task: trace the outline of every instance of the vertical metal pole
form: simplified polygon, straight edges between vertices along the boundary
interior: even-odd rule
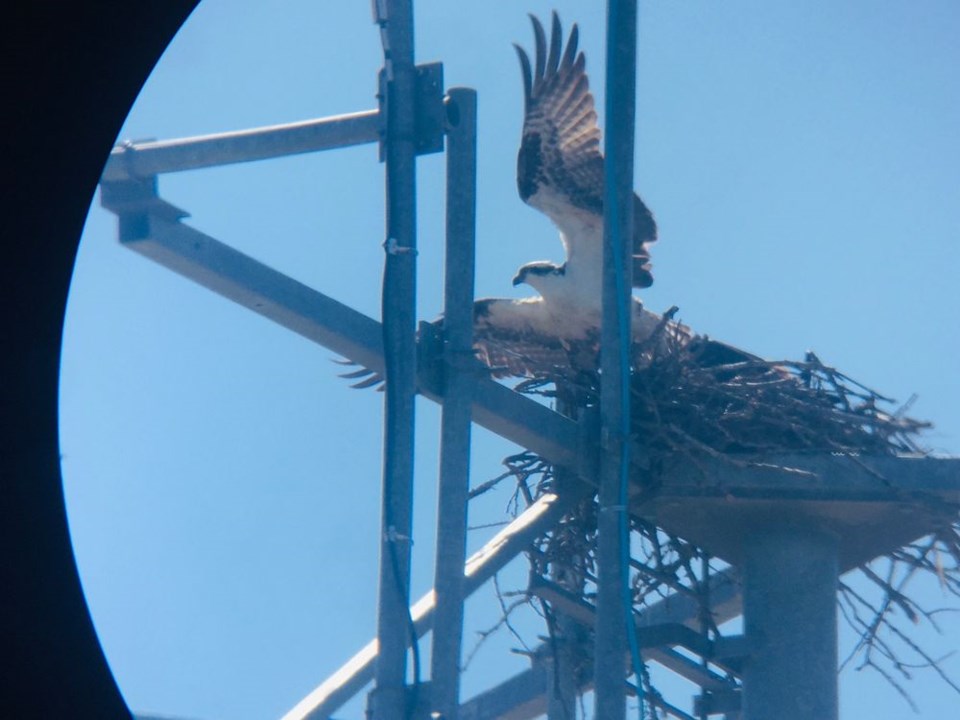
[[[554,607],[555,631],[554,656],[550,662],[547,680],[547,720],[577,720],[577,692],[580,687],[585,665],[589,660],[585,653],[587,640],[585,628],[562,610]],[[551,578],[558,585],[578,597],[582,596],[586,579],[585,559],[587,548],[580,542],[575,545],[568,545],[562,555],[569,559],[570,565],[566,567],[555,562],[551,564]],[[557,387],[557,412],[574,420],[580,420],[578,403],[574,391],[561,385]],[[556,467],[554,480],[557,493],[576,492],[576,486],[582,482],[573,472],[563,467]],[[551,542],[557,542],[556,533],[562,529],[557,525]],[[579,505],[573,514],[582,509]],[[577,540],[584,540],[582,534]],[[573,543],[569,537],[566,542]]]
[[[446,370],[446,383],[441,422],[440,473],[438,500],[435,580],[436,606],[432,637],[431,675],[432,683],[432,709],[447,720],[456,720],[458,714],[463,612],[471,426],[471,412],[473,377],[471,373],[473,322],[476,167],[476,91],[464,88],[450,89],[446,102],[447,118],[447,186],[444,326]]]
[[[407,646],[411,643],[412,628],[409,616],[409,588],[412,526],[416,357],[415,332],[416,301],[415,130],[415,73],[413,45],[413,12],[411,0],[390,0],[375,3],[384,47],[383,107],[386,111],[385,159],[386,167],[386,254],[382,301],[382,311],[386,374],[384,460],[378,618],[379,649],[374,700],[375,720],[403,720],[409,716],[405,686]]]
[[[543,661],[547,663],[547,707],[546,720],[576,720],[576,698],[578,687],[574,663],[576,659],[572,646],[575,638],[570,636],[577,628],[575,623],[569,616],[558,614],[557,619],[556,655]]]
[[[576,700],[585,658],[582,651],[585,633],[583,626],[561,610],[554,608],[555,630],[554,656],[550,660],[547,688],[547,720],[576,720],[577,714]],[[587,548],[572,546],[565,549],[571,566],[565,567],[554,562],[551,567],[552,581],[577,596],[582,596],[585,584],[585,568],[583,562]],[[578,405],[571,392],[560,385],[557,389],[556,411],[578,421]],[[555,470],[555,485],[557,493],[574,492],[577,485],[582,481],[566,468],[558,466]],[[556,526],[551,542],[556,542],[561,526]]]
[[[601,338],[601,449],[597,565],[597,610],[595,640],[595,717],[607,720],[622,720],[625,716],[625,681],[624,658],[627,652],[627,609],[624,596],[627,569],[623,561],[624,543],[622,533],[626,510],[623,493],[628,457],[629,406],[626,401],[629,378],[629,357],[624,358],[623,347],[629,348],[630,338],[631,264],[629,260],[633,231],[633,159],[635,103],[636,0],[608,0],[606,78],[606,104],[603,283],[603,314]]]
[[[582,651],[585,633],[582,625],[561,610],[554,608],[555,630],[554,656],[549,660],[547,720],[577,720],[577,694],[581,685],[582,669],[586,660]],[[553,581],[576,596],[583,596],[585,575],[581,556],[570,557],[572,567],[560,568],[554,566],[552,574]],[[563,485],[571,480],[568,471],[562,468],[557,468],[558,491],[563,492]]]
[[[836,597],[838,581],[837,538],[803,528],[776,527],[750,537],[744,548],[743,581],[745,634],[750,648],[750,657],[743,674],[743,720],[838,720],[838,667]]]

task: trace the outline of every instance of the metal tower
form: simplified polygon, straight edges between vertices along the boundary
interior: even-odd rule
[[[568,717],[573,691],[595,690],[599,718],[624,718],[630,616],[641,655],[691,680],[703,689],[695,713],[747,720],[834,720],[838,717],[836,591],[840,574],[955,520],[960,502],[960,459],[851,457],[829,455],[755,458],[739,467],[717,462],[696,469],[679,459],[656,490],[647,489],[630,460],[631,444],[623,430],[624,365],[617,351],[623,339],[616,322],[631,283],[616,284],[618,236],[629,237],[632,181],[636,0],[609,0],[606,139],[618,152],[608,153],[602,404],[600,415],[574,420],[468,370],[472,335],[476,96],[469,88],[444,89],[440,64],[414,65],[412,0],[375,0],[373,9],[385,49],[378,108],[355,114],[180,140],[128,144],[115,148],[101,178],[101,203],[119,217],[119,241],[126,247],[387,378],[378,636],[292,709],[284,720],[327,719],[373,680],[370,707],[374,720],[438,717],[464,720]],[[386,170],[385,302],[380,323],[184,224],[185,213],[158,196],[158,174],[377,142]],[[545,652],[529,670],[465,702],[458,696],[464,600],[580,501],[600,489],[598,601],[594,604],[550,579],[534,579],[530,589],[571,622],[595,629],[594,673],[564,675],[567,693],[559,692]],[[710,580],[710,609],[718,624],[744,614],[744,635],[712,640],[699,633],[697,602],[679,593],[634,614],[622,602],[624,525],[628,512],[701,546],[733,566]],[[528,449],[562,470],[567,480],[545,494],[471,557],[465,558],[470,426],[474,422]],[[425,325],[417,336],[414,300],[416,281],[415,165],[418,154],[447,153],[447,218],[444,338]],[[414,603],[409,598],[414,409],[416,395],[443,405],[435,589]],[[430,681],[412,689],[405,685],[407,652],[414,638],[433,630]],[[677,718],[694,717],[660,699],[660,708]],[[789,475],[769,469],[774,464],[796,469]]]

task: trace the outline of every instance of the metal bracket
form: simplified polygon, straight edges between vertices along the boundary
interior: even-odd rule
[[[439,61],[416,66],[416,150],[418,155],[441,152],[444,148],[444,133],[446,122],[446,111],[444,99],[443,65]]]
[[[706,691],[694,697],[694,714],[698,717],[723,714],[727,718],[739,718],[740,714],[742,698],[742,689],[720,691]]]
[[[421,321],[418,327],[417,356],[418,377],[430,378],[441,392],[445,392],[446,382],[446,375],[443,360],[443,339],[442,330],[433,323]]]
[[[443,151],[445,130],[447,123],[447,113],[444,98],[443,73],[443,63],[435,62],[415,66],[416,76],[414,91],[415,117],[414,142],[417,155],[432,154]],[[382,132],[379,148],[379,158],[382,163],[385,159],[385,130],[388,125],[387,119],[388,105],[386,101],[388,80],[386,70],[382,68],[378,74],[378,98]]]
[[[143,239],[149,236],[150,216],[158,217],[171,222],[177,222],[190,216],[188,212],[159,198],[157,176],[153,175],[118,181],[101,181],[101,205],[118,216],[119,224],[119,239],[121,243]]]

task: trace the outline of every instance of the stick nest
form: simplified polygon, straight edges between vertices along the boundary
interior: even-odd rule
[[[819,452],[882,455],[925,452],[919,443],[919,436],[931,424],[906,415],[914,398],[898,409],[891,408],[894,401],[824,364],[810,351],[802,361],[767,361],[701,336],[688,341],[669,331],[670,314],[666,315],[654,335],[634,347],[630,387],[633,436],[654,467],[658,458],[679,452],[692,455],[726,456],[740,454]],[[519,383],[517,391],[554,397],[581,411],[599,404],[599,372],[559,371]]]
[[[630,387],[632,433],[641,458],[648,466],[647,479],[655,484],[664,460],[682,455],[695,461],[709,456],[738,464],[737,455],[818,452],[871,455],[924,454],[919,437],[931,424],[906,415],[913,400],[894,410],[892,400],[828,366],[811,352],[801,361],[767,361],[702,337],[688,339],[671,330],[672,311],[649,339],[633,348]],[[910,625],[923,621],[939,631],[936,618],[947,609],[922,607],[905,593],[905,585],[919,574],[935,578],[947,596],[960,599],[960,523],[954,523],[931,536],[864,565],[840,585],[839,610],[859,639],[843,664],[876,670],[913,704],[902,683],[919,667],[930,668],[959,693],[960,686],[945,674],[940,661],[911,639]],[[672,594],[695,598],[700,606],[699,625],[704,636],[714,640],[721,634],[712,616],[709,587],[730,576],[728,568],[691,543],[638,518],[631,517],[630,591],[636,611]],[[532,572],[592,603],[595,597],[597,498],[587,497],[528,552]],[[560,410],[576,418],[599,406],[599,373],[565,367],[519,383],[517,391],[556,399]],[[514,515],[542,494],[557,487],[562,471],[531,452],[506,458],[506,473],[474,489],[473,495],[481,494],[508,477],[517,481],[510,510]],[[558,638],[573,646],[587,668],[592,649],[589,631],[565,628],[545,601],[526,595],[546,620],[549,636],[547,650],[556,654]],[[670,709],[644,670],[641,674],[653,718]],[[505,623],[517,602],[508,606],[501,600]],[[726,675],[731,687],[739,685],[735,677]]]

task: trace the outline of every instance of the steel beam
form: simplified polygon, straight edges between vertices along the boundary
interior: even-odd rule
[[[459,704],[460,666],[463,624],[464,572],[466,544],[471,432],[471,410],[476,361],[472,352],[475,247],[476,175],[476,91],[464,88],[450,90],[447,102],[448,123],[447,140],[447,204],[444,323],[445,335],[444,360],[445,390],[442,409],[435,573],[436,606],[431,657],[431,710],[448,720],[457,720]]]
[[[238,131],[161,141],[128,142],[115,147],[110,154],[102,175],[102,180],[112,182],[173,172],[245,162],[376,142],[381,138],[381,117],[377,109],[356,113]]]
[[[837,586],[839,576],[837,538],[809,527],[793,526],[781,521],[745,539],[743,571],[744,625],[750,656],[743,670],[743,720],[838,720]]]
[[[413,506],[415,411],[417,368],[416,341],[416,69],[414,63],[414,28],[412,0],[389,0],[377,8],[376,20],[380,25],[385,59],[380,96],[387,123],[384,144],[386,187],[386,232],[384,273],[381,304],[385,363],[383,481],[377,624],[379,651],[376,666],[373,720],[406,720],[415,710],[407,693],[407,649],[416,639],[408,613],[413,531]],[[419,658],[414,644],[414,683],[419,682]]]
[[[590,638],[590,627],[580,622],[561,605],[550,603],[546,620],[551,623],[549,640],[534,657],[549,668],[546,720],[573,720],[577,714],[577,689],[591,670],[586,666],[592,663],[592,652],[587,646]],[[575,511],[565,522],[565,530],[558,535],[559,528],[548,541],[545,551],[549,557],[553,556],[548,568],[550,578],[548,582],[570,596],[581,597],[586,589],[589,535],[590,530],[579,522]],[[559,467],[555,472],[554,482],[558,493],[562,494],[574,488],[579,481],[573,474]],[[557,398],[558,410],[568,415],[577,412],[572,400],[562,392]],[[528,594],[539,576],[534,574],[530,578]],[[582,503],[576,510],[583,509]]]
[[[585,647],[591,631],[557,605],[551,605],[552,624],[550,643],[535,656],[547,669],[547,703],[546,720],[575,720],[577,713],[577,690],[587,672],[585,665],[589,663],[591,652]],[[562,562],[555,559],[550,562],[548,570],[552,583],[570,595],[580,597],[585,590],[587,570],[586,566],[587,556],[585,547],[577,547],[576,543],[588,543],[589,530],[583,527],[578,531],[567,525],[571,535],[563,542],[554,535],[545,549],[548,556],[554,554],[553,543],[565,542]],[[573,472],[561,467],[555,469],[554,486],[559,495],[577,491],[582,482]],[[567,417],[575,418],[583,412],[567,388],[559,387],[557,391],[556,410]],[[576,523],[575,514],[568,522]],[[538,576],[533,576],[530,581],[532,585]]]
[[[595,716],[607,720],[624,720],[626,709],[623,659],[634,633],[628,599],[629,537],[627,514],[627,490],[630,474],[630,399],[629,391],[631,332],[631,264],[633,232],[633,169],[637,0],[608,0],[606,67],[603,278],[601,344],[601,451],[599,480],[597,534],[597,606],[594,649],[595,675]]]

